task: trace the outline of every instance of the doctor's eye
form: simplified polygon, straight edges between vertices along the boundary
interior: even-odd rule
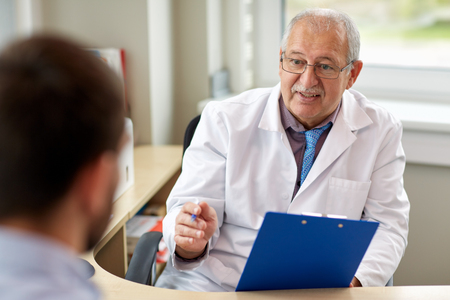
[[[321,69],[323,71],[332,71],[334,69],[333,66],[325,64],[320,64],[318,65],[319,69]]]
[[[305,65],[305,62],[301,60],[295,59],[290,59],[290,63],[293,65],[297,66],[301,66]]]

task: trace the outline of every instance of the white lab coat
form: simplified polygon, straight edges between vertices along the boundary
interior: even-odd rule
[[[205,201],[216,210],[218,217],[218,228],[209,243],[208,253],[201,261],[193,263],[180,263],[172,257],[156,286],[186,290],[215,291],[234,291],[265,215],[268,211],[295,213],[310,212],[344,215],[351,219],[360,219],[381,222],[379,228],[356,274],[363,286],[383,286],[394,273],[406,248],[408,230],[409,202],[403,186],[403,175],[405,164],[405,156],[401,144],[402,127],[400,122],[384,109],[367,100],[363,95],[353,90],[345,91],[337,118],[318,156],[301,188],[291,202],[297,175],[296,162],[280,118],[279,106],[280,84],[275,87],[251,90],[225,101],[211,102],[206,106],[191,144],[184,156],[182,173],[170,195],[167,204],[168,214],[164,220],[164,238],[172,255],[175,249],[174,234],[175,219],[183,203]],[[273,255],[284,255],[280,252]]]

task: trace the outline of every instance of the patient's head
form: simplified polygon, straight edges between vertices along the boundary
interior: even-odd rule
[[[55,207],[67,194],[81,170],[107,152],[114,153],[118,151],[119,141],[122,135],[124,118],[121,88],[118,80],[105,64],[91,54],[70,41],[53,37],[39,36],[17,42],[4,49],[0,56],[0,220],[17,216],[34,216],[45,213]]]

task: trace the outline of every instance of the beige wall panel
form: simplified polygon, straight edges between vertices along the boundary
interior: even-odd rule
[[[126,52],[128,95],[131,108],[131,114],[135,131],[135,136],[139,144],[147,144],[151,142],[151,123],[149,89],[148,29],[147,14],[147,0],[141,0],[126,1],[120,0],[44,0],[42,4],[42,26],[44,31],[56,31],[80,40],[89,47],[111,47],[124,48]]]
[[[411,204],[409,242],[404,258],[394,276],[394,285],[450,285],[450,168],[415,164],[407,164],[404,177],[406,190],[409,196]]]

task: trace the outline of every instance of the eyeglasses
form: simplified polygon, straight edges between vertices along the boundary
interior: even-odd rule
[[[347,65],[345,67],[341,68],[335,65],[318,63],[312,65],[308,64],[304,60],[291,58],[285,58],[283,53],[281,57],[280,61],[282,65],[282,69],[287,72],[297,74],[303,74],[308,66],[314,67],[314,71],[315,75],[321,78],[330,79],[337,79],[342,72],[349,67],[355,62],[353,60]]]

